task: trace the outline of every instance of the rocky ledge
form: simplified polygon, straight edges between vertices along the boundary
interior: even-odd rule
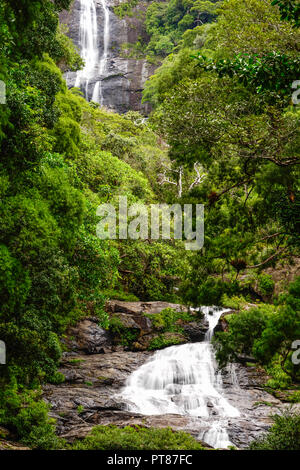
[[[165,302],[128,302],[112,300],[106,303],[106,310],[109,315],[110,319],[117,320],[119,325],[125,330],[134,336],[135,340],[129,349],[140,351],[146,351],[151,341],[155,338],[160,335],[160,331],[153,327],[153,323],[151,316],[159,313],[166,308],[171,308],[177,312],[188,313],[188,308],[181,305]],[[98,325],[99,321],[97,317],[88,317],[80,321],[75,327],[70,327],[63,342],[68,350],[88,354],[96,354],[115,351],[122,349],[120,345],[121,341],[117,333],[106,331]],[[178,321],[183,333],[164,333],[164,338],[172,340],[177,344],[181,343],[202,341],[208,328],[208,323],[199,312],[194,312],[194,321]],[[128,345],[124,345],[123,349],[128,349]]]

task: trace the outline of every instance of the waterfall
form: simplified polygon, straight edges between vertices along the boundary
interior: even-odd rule
[[[95,0],[81,0],[80,13],[80,38],[81,56],[85,63],[83,70],[78,71],[76,78],[75,87],[82,87],[85,95],[88,100],[88,93],[89,81],[94,75],[98,60],[98,54],[97,41],[98,35],[97,16]]]
[[[103,36],[103,53],[99,59],[99,34],[97,16],[96,0],[81,0],[80,11],[80,42],[81,56],[85,63],[83,70],[79,71],[76,76],[75,86],[80,87],[83,91],[86,99],[90,99],[89,90],[92,81],[96,76],[100,79],[95,83],[92,95],[92,100],[103,104],[102,79],[106,70],[109,46],[110,27],[109,14],[109,10],[106,0],[100,0],[104,13]]]
[[[106,70],[108,54],[108,50],[110,34],[109,21],[109,8],[107,7],[106,0],[101,0],[102,7],[104,12],[104,17],[103,40],[103,53],[99,65],[99,72],[100,80],[97,81],[94,90],[92,100],[99,103],[103,105],[102,77]]]
[[[137,412],[146,415],[156,415],[172,413],[191,416],[197,418],[204,418],[205,430],[198,437],[210,445],[219,448],[225,448],[231,444],[226,430],[227,418],[239,417],[240,413],[223,395],[223,391],[221,374],[218,373],[211,341],[214,329],[220,317],[224,310],[203,307],[202,310],[209,323],[209,327],[204,341],[200,343],[192,343],[176,346],[172,346],[157,352],[128,378],[125,388],[120,394],[127,404],[127,410]]]

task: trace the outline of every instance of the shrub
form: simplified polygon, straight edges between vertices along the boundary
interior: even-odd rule
[[[274,424],[266,435],[252,442],[250,446],[250,450],[300,450],[300,413],[294,414],[290,411],[288,411],[280,415],[274,415],[273,417]]]
[[[111,332],[114,338],[115,342],[124,346],[131,347],[132,343],[136,341],[138,336],[139,336],[139,330],[135,328],[132,328],[126,327],[118,317],[113,317],[110,319],[109,326],[110,332]]]
[[[171,308],[166,308],[159,313],[146,315],[151,319],[153,327],[157,330],[164,332],[182,332],[182,328],[180,326],[180,322],[186,322],[191,321],[194,319],[189,313],[185,312],[179,312]]]
[[[63,443],[55,434],[55,420],[48,417],[49,406],[41,399],[41,393],[38,389],[34,391],[30,390],[24,391],[19,390],[15,382],[1,390],[0,397],[0,423],[11,431],[16,434],[18,439],[23,443],[34,449],[50,450],[62,447]]]
[[[258,287],[261,293],[265,295],[269,296],[273,293],[275,285],[275,283],[270,275],[266,274],[260,274],[258,277]]]
[[[174,345],[182,343],[184,339],[183,337],[181,338],[177,336],[170,336],[160,335],[151,340],[151,341],[148,347],[148,350],[152,350],[161,349]]]
[[[247,302],[243,296],[237,296],[229,297],[225,294],[224,294],[221,299],[221,302],[224,307],[231,308],[235,310],[239,310],[243,308]]]
[[[186,433],[181,431],[175,432],[170,427],[161,429],[138,427],[140,426],[127,426],[123,429],[113,425],[109,426],[96,426],[89,435],[80,441],[76,441],[71,447],[72,450],[202,450],[203,448],[193,437]]]
[[[229,330],[225,332],[216,333],[213,341],[217,349],[217,359],[222,367],[228,362],[238,360],[239,355],[252,355],[253,353],[252,349],[255,341],[260,338],[266,326],[269,316],[273,314],[275,308],[267,305],[263,305],[231,316],[229,320]]]

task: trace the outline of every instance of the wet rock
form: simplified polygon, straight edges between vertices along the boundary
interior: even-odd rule
[[[117,318],[120,320],[124,327],[129,328],[138,329],[136,330],[141,330],[146,333],[146,332],[150,332],[152,328],[152,324],[150,319],[144,316],[140,315],[130,315],[123,313],[115,313],[111,315],[111,318]]]
[[[66,381],[59,385],[48,384],[44,386],[44,398],[51,406],[52,415],[57,418],[59,432],[63,431],[66,423],[72,427],[73,420],[76,424],[79,416],[82,421],[82,414],[78,415],[78,407],[83,407],[84,413],[101,409],[119,409],[123,407],[122,401],[119,401],[114,398],[118,390],[125,385],[125,381],[132,371],[139,367],[152,354],[149,352],[134,353],[129,351],[121,351],[103,355],[80,355],[63,358],[60,372],[66,377]]]
[[[169,426],[175,430],[184,430],[199,439],[216,423],[223,422],[222,426],[227,429],[230,440],[237,448],[246,448],[251,441],[263,433],[271,426],[272,422],[270,415],[279,412],[289,406],[271,395],[264,390],[263,385],[268,378],[264,372],[252,367],[245,367],[240,364],[235,364],[222,371],[223,387],[222,395],[227,399],[229,403],[240,411],[240,416],[235,418],[225,418],[219,415],[212,402],[207,403],[211,412],[209,418],[184,415],[160,415],[148,416],[126,411],[128,404],[119,393],[130,374],[144,363],[154,353],[148,352],[135,352],[122,350],[102,355],[69,355],[63,358],[62,366],[60,370],[70,380],[58,385],[47,384],[44,388],[44,398],[51,406],[51,414],[57,421],[57,433],[69,441],[83,437],[96,425],[102,425],[115,424],[120,427],[139,424],[144,426],[163,427]],[[181,384],[174,384],[169,392],[174,394],[174,400],[181,400],[180,391]],[[300,409],[300,405],[295,404],[296,409]]]
[[[104,353],[106,348],[110,347],[112,343],[110,334],[105,330],[98,325],[99,319],[91,317],[92,318],[87,318],[81,321],[74,327],[70,327],[67,332],[66,337],[62,340],[68,348],[73,351],[79,352],[83,352],[87,354]]]
[[[188,338],[191,342],[200,342],[204,340],[206,332],[207,332],[209,328],[209,324],[207,321],[203,320],[199,322],[190,322],[184,325],[183,327],[184,333]]]
[[[232,406],[239,410],[240,415],[234,418],[225,418],[220,412],[213,396],[208,398],[209,417],[183,415],[161,415],[147,416],[127,411],[130,404],[120,393],[131,373],[147,361],[153,353],[148,351],[138,350],[148,347],[149,343],[159,332],[151,331],[146,334],[139,323],[141,318],[145,319],[144,312],[156,313],[160,309],[166,308],[166,303],[158,302],[124,302],[114,301],[109,304],[110,316],[116,315],[130,327],[139,326],[141,334],[137,341],[137,351],[125,351],[123,347],[111,346],[107,354],[90,354],[90,345],[96,343],[98,348],[102,341],[102,331],[93,332],[95,327],[99,328],[94,318],[84,320],[70,332],[74,335],[68,340],[78,347],[82,347],[81,354],[77,354],[73,351],[64,354],[60,370],[66,378],[64,383],[57,385],[48,384],[44,388],[44,398],[51,406],[51,414],[57,421],[57,433],[71,441],[84,436],[97,424],[115,424],[120,427],[132,424],[160,427],[170,426],[174,430],[182,429],[200,440],[217,430],[227,429],[231,443],[239,448],[246,448],[252,440],[264,433],[273,424],[270,415],[280,412],[289,406],[265,391],[264,386],[268,378],[264,371],[254,367],[245,366],[241,364],[232,364],[221,371],[223,385],[219,392]],[[184,409],[184,398],[182,394],[182,383],[185,383],[185,377],[178,377],[177,384],[171,384],[165,392],[173,395],[173,403],[181,403]],[[200,325],[204,326],[202,321],[191,324],[190,340],[196,332],[200,335]],[[83,337],[89,348],[82,346]],[[300,409],[300,404],[296,404],[294,409]],[[175,333],[163,333],[168,336]]]

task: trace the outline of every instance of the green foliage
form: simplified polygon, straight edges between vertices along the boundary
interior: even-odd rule
[[[70,4],[70,0],[0,0],[0,77],[7,87],[7,105],[0,105],[0,220],[0,338],[7,343],[8,363],[0,369],[0,419],[26,444],[43,449],[59,447],[46,406],[32,389],[45,381],[61,383],[65,378],[56,371],[61,354],[60,338],[69,324],[74,324],[85,315],[96,315],[103,327],[108,328],[109,321],[104,309],[105,298],[116,295],[128,299],[181,301],[182,296],[196,304],[240,303],[241,299],[255,296],[251,282],[246,280],[243,271],[252,271],[261,294],[271,297],[274,286],[270,278],[260,272],[264,267],[273,266],[280,257],[297,255],[299,247],[299,131],[300,113],[297,106],[286,108],[289,100],[289,83],[298,70],[299,32],[291,23],[298,23],[298,9],[292,2],[278,1],[279,9],[261,0],[214,2],[173,0],[148,4],[145,21],[149,42],[144,33],[135,46],[136,52],[154,57],[170,55],[147,85],[144,97],[157,107],[149,122],[135,111],[120,116],[82,98],[78,90],[68,90],[61,73],[82,67],[82,61],[68,38],[64,27],[58,27],[58,13]],[[181,241],[140,240],[118,241],[99,240],[96,236],[96,207],[104,201],[117,205],[119,195],[126,195],[129,202],[152,203],[177,199],[168,186],[159,184],[158,176],[171,161],[174,169],[181,165],[188,176],[181,199],[182,203],[202,203],[206,205],[205,248],[198,253],[187,253]],[[253,355],[272,375],[271,386],[281,388],[300,377],[291,360],[291,342],[299,337],[299,284],[297,280],[275,308],[265,305],[229,318],[229,331],[217,337],[219,360],[224,363],[242,354]],[[172,431],[103,428],[77,445],[111,449],[112,441],[123,448],[144,448],[146,442],[158,448],[185,448]],[[149,346],[155,349],[180,342],[180,322],[189,320],[168,310],[153,319],[159,334]],[[112,318],[110,328],[117,341],[129,348],[137,338],[138,331],[126,327],[116,318]],[[196,162],[206,176],[200,185],[192,185],[192,173]],[[131,0],[118,6],[120,15],[129,14],[138,2]],[[193,56],[198,48],[205,59],[203,67],[196,67]],[[195,445],[184,440],[189,449]]]
[[[292,381],[291,376],[286,373],[282,368],[281,362],[281,358],[277,353],[265,368],[266,372],[272,377],[267,381],[266,386],[274,390],[282,389],[286,389],[290,386]]]
[[[262,306],[250,309],[235,315],[230,316],[229,325],[229,331],[216,333],[214,340],[214,343],[217,349],[217,359],[221,366],[223,366],[230,362],[238,361],[240,355],[244,355],[248,356],[252,354],[253,345],[256,339],[260,337],[263,331],[266,326],[268,317],[273,314],[274,309],[272,306],[262,305]]]
[[[300,391],[295,391],[286,398],[288,402],[293,403],[300,403]]]
[[[175,432],[170,428],[154,429],[156,428],[145,428],[138,426],[127,426],[124,428],[119,428],[116,426],[112,425],[110,426],[96,426],[89,435],[82,440],[74,442],[71,447],[72,450],[157,450],[202,450],[203,448],[195,439],[185,432],[179,431]]]
[[[160,313],[148,315],[149,318],[151,319],[152,325],[156,330],[163,332],[182,332],[182,329],[180,325],[184,322],[186,322],[194,320],[194,317],[187,312],[177,311],[171,308],[165,308]]]
[[[275,283],[270,275],[266,274],[260,274],[258,277],[258,285],[260,292],[261,292],[265,295],[270,295],[273,293],[275,285]]]
[[[291,97],[291,85],[295,78],[300,72],[300,58],[274,52],[270,52],[260,56],[257,54],[253,55],[245,54],[238,54],[233,60],[229,59],[210,59],[200,54],[195,57],[198,62],[198,66],[207,71],[215,71],[221,77],[226,75],[230,77],[236,77],[240,83],[263,95],[270,102],[276,99],[280,102],[281,106],[285,106],[289,104]]]
[[[55,434],[55,420],[48,418],[48,407],[45,402],[41,399],[41,393],[38,391],[18,391],[16,384],[14,383],[11,385],[0,389],[0,424],[6,427],[18,437],[22,443],[29,446],[34,449],[47,450],[57,449],[62,447],[63,443]]]
[[[126,16],[132,16],[132,9],[138,4],[138,0],[128,0],[116,6],[114,6],[114,13],[120,17],[120,18],[124,18]]]
[[[229,297],[225,294],[224,294],[221,299],[221,303],[224,307],[231,308],[235,310],[239,310],[243,308],[247,302],[243,296],[235,296]]]
[[[229,322],[229,328],[227,332],[217,333],[214,340],[217,350],[217,358],[221,366],[225,366],[228,361],[234,361],[239,360],[239,355],[253,356],[257,360],[265,367],[268,373],[272,376],[267,385],[272,388],[287,388],[291,383],[292,379],[298,380],[299,372],[297,367],[292,361],[292,343],[299,338],[300,312],[300,280],[298,277],[294,282],[290,284],[288,294],[281,298],[279,306],[264,305],[230,316]]]
[[[139,301],[139,299],[133,294],[122,291],[115,290],[109,289],[105,289],[103,292],[105,296],[106,297],[110,300],[111,299],[124,301],[128,301],[130,302],[135,301]]]
[[[141,299],[150,301],[158,298],[170,302],[176,302],[180,300],[177,293],[174,288],[180,285],[182,279],[186,276],[190,269],[189,262],[189,257],[181,241],[153,240],[150,243],[146,240],[127,240],[120,243],[121,262],[119,270],[127,274],[122,283],[126,291],[131,292],[137,297]]]
[[[300,26],[300,6],[296,1],[290,0],[273,0],[271,4],[274,5],[278,5],[282,19],[294,23],[295,28]]]
[[[298,254],[299,244],[299,199],[298,191],[299,169],[299,112],[297,108],[286,109],[292,94],[291,85],[299,67],[298,54],[299,32],[281,20],[278,10],[266,2],[229,0],[221,4],[215,25],[198,27],[197,34],[201,49],[198,56],[204,56],[205,68],[191,65],[192,46],[182,48],[177,54],[170,55],[146,85],[144,97],[156,107],[151,119],[154,128],[169,145],[169,153],[175,167],[181,165],[185,171],[197,163],[207,177],[191,190],[184,187],[182,199],[185,203],[201,203],[205,205],[205,230],[204,249],[193,258],[188,280],[182,287],[185,299],[196,304],[220,304],[224,292],[227,296],[242,295],[254,300],[258,298],[254,283],[245,285],[243,279],[249,267],[256,276],[262,268],[273,267],[283,257],[287,258]],[[272,284],[265,286],[270,299]]]
[[[118,317],[111,317],[109,323],[109,329],[116,343],[130,348],[134,342],[135,342],[139,335],[140,331],[135,328],[125,326],[122,322]]]
[[[188,30],[195,28],[198,24],[204,24],[212,21],[215,17],[216,7],[215,3],[218,1],[198,1],[194,2],[190,0],[171,0],[167,2],[151,2],[147,10],[145,23],[147,32],[150,36],[150,40],[146,49],[148,53],[161,56],[165,56],[173,52],[181,41],[183,33]]]
[[[292,353],[291,349],[291,345],[293,341],[298,339],[300,334],[300,278],[298,277],[294,282],[290,284],[289,291],[285,298],[282,301],[284,302],[273,316],[270,317],[263,332],[254,345],[254,353],[259,360],[266,364],[270,364],[274,358],[277,353],[280,357],[281,366],[284,372],[289,376],[296,378],[298,374],[297,366],[292,363],[291,358]]]
[[[137,298],[129,292],[131,286],[147,269],[145,261],[151,264],[151,272],[144,279],[138,294],[141,298],[162,293],[167,297],[173,295],[173,285],[179,281],[167,277],[179,272],[175,248],[169,250],[159,246],[144,248],[145,242],[141,242],[138,247],[130,246],[126,256],[121,242],[101,240],[96,237],[97,209],[98,205],[109,200],[117,205],[119,195],[127,195],[129,202],[153,202],[163,191],[158,184],[156,175],[162,161],[168,161],[165,148],[158,145],[157,137],[140,114],[132,111],[123,116],[103,110],[95,103],[88,104],[76,90],[68,91],[61,72],[81,68],[83,63],[67,35],[65,27],[58,27],[58,12],[69,5],[70,0],[42,1],[16,1],[2,0],[0,4],[0,79],[6,81],[7,105],[0,105],[0,148],[1,154],[0,177],[0,295],[1,299],[0,322],[0,339],[6,342],[8,363],[0,368],[2,424],[12,429],[19,439],[35,448],[50,449],[60,445],[54,436],[54,423],[47,421],[47,406],[37,398],[32,389],[47,381],[57,385],[65,380],[57,370],[61,354],[60,339],[68,326],[74,324],[85,315],[97,316],[101,325],[108,329],[109,319],[104,307],[108,290],[121,292],[124,298]],[[121,336],[121,342],[130,345],[136,337],[136,332],[129,331],[112,322],[112,329]],[[130,268],[138,259],[142,266],[135,277],[127,280]],[[14,403],[7,401],[9,394]]]
[[[53,47],[52,56],[53,58],[58,65],[62,72],[71,71],[75,71],[79,70],[83,67],[84,63],[74,45],[72,41],[66,34],[68,33],[68,29],[66,25],[60,24],[56,34],[56,43],[54,49]]]
[[[261,438],[251,443],[250,450],[300,450],[300,416],[298,412],[293,413],[292,410],[282,414],[274,415],[273,418],[274,423],[268,433]]]
[[[170,335],[167,335],[161,334],[151,340],[148,347],[148,350],[154,350],[161,349],[174,345],[180,344],[184,342],[184,337],[181,338],[175,335],[174,336]]]

